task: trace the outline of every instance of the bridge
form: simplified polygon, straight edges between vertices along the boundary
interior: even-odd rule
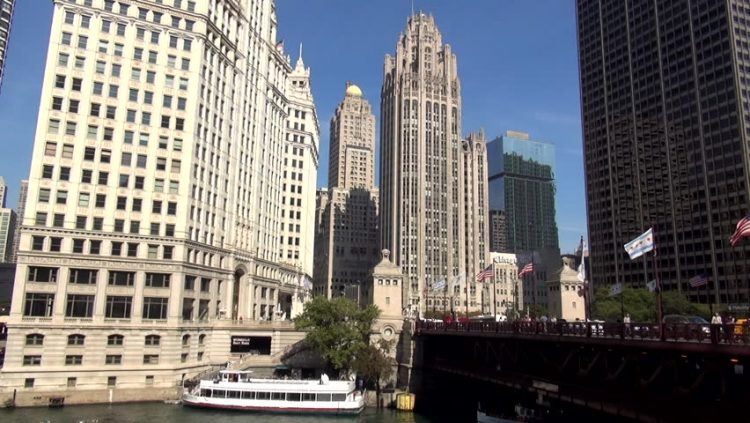
[[[750,400],[750,334],[746,325],[655,324],[649,323],[600,323],[484,322],[450,323],[418,321],[415,327],[414,365],[423,375],[419,385],[430,386],[425,394],[429,403],[483,402],[490,405],[497,403],[500,393],[511,391],[529,396],[537,404],[542,404],[552,409],[564,407],[589,410],[641,421],[690,421],[705,419],[712,421],[744,415]]]

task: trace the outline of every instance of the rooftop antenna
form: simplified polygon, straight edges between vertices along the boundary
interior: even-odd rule
[[[300,42],[299,51],[299,57],[301,60],[302,56],[302,52],[303,48],[302,42]]]
[[[415,15],[414,14],[414,0],[411,0],[411,16]]]

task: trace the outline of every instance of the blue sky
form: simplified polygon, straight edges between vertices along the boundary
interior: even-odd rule
[[[557,177],[557,215],[561,250],[568,252],[575,248],[586,227],[579,89],[575,25],[574,2],[557,0],[473,0],[469,2],[450,0],[415,0],[414,8],[434,15],[445,42],[451,44],[458,58],[463,100],[463,129],[465,133],[483,128],[490,139],[509,129],[529,132],[533,138],[554,143],[556,147]],[[296,59],[299,43],[303,41],[303,58],[312,69],[312,85],[321,126],[321,158],[318,185],[327,184],[328,122],[336,106],[343,98],[345,81],[352,81],[360,86],[378,114],[384,54],[393,52],[398,36],[405,26],[411,7],[410,0],[277,0],[280,36],[285,42],[286,50]],[[15,206],[19,181],[27,177],[33,140],[52,9],[51,1],[34,0],[17,2],[0,102],[0,141],[3,153],[0,157],[0,173],[10,186],[10,206]]]

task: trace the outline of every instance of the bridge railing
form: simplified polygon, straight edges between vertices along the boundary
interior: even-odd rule
[[[445,322],[420,320],[416,324],[416,330],[417,334],[424,331],[463,332],[555,336],[598,338],[616,338],[632,340],[642,340],[690,342],[721,344],[750,344],[750,326],[746,324],[687,324],[667,323],[663,324],[664,332],[662,337],[660,325],[656,323],[616,323],[594,322],[555,322],[529,321],[495,322],[477,321],[445,323]]]

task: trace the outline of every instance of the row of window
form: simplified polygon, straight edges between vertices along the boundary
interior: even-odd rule
[[[122,151],[120,158],[120,166],[126,167],[147,168],[148,162],[148,156],[145,154],[136,154],[126,151]],[[155,157],[155,161],[152,160],[156,171],[168,171],[171,173],[180,173],[181,165],[181,160],[175,158],[169,159],[165,157]],[[74,159],[74,144],[62,144],[61,154],[60,158],[65,159]],[[53,141],[47,141],[45,144],[44,156],[56,157],[57,153],[57,143]],[[85,147],[83,161],[94,161],[96,150],[94,147]],[[101,149],[99,162],[104,163],[111,163],[111,150]],[[50,122],[57,121],[52,119]]]
[[[103,255],[102,240],[90,240],[74,238],[69,248],[69,252],[76,254]],[[63,252],[63,237],[55,237],[32,236],[32,242],[31,251]],[[110,241],[110,256],[117,257],[125,256],[134,258],[139,257],[139,253],[140,243],[127,243],[115,241]],[[157,259],[170,260],[174,258],[174,247],[167,245],[148,244],[146,258],[151,259]],[[158,236],[160,227],[158,223],[151,224],[151,235]],[[131,233],[139,233],[138,227],[131,223]],[[58,227],[63,227],[62,220],[58,221],[56,220],[53,226]],[[173,236],[174,232],[168,228],[165,236]],[[120,228],[116,220],[115,230],[118,232],[123,232]],[[94,231],[101,228],[97,228],[96,221],[102,218],[95,218]],[[59,216],[64,216],[55,213],[55,219]],[[175,225],[167,225],[167,227],[172,227]],[[79,228],[78,221],[76,227]]]
[[[263,392],[216,389],[201,389],[201,396],[205,397],[259,400],[288,401],[296,402],[303,401],[330,402],[342,402],[346,401],[347,394],[315,393],[303,393]]]
[[[27,292],[25,299],[24,316],[31,317],[52,317],[54,310],[55,294]],[[66,301],[65,316],[72,318],[93,318],[95,295],[77,294],[66,294]],[[106,296],[105,317],[110,318],[128,319],[131,317],[133,300],[133,296],[111,296]],[[166,320],[167,316],[169,299],[164,297],[143,297],[142,318],[147,319]]]
[[[23,355],[23,366],[40,366],[42,363],[42,355]],[[76,354],[65,355],[65,365],[83,365],[83,355]],[[104,364],[109,365],[121,365],[123,356],[120,354],[106,354]],[[159,364],[159,354],[143,354],[143,364]],[[204,352],[200,351],[197,354],[197,361],[203,361]],[[188,355],[186,352],[181,355],[181,362],[186,362]]]
[[[25,344],[27,346],[43,346],[45,335],[39,333],[27,334]],[[67,346],[83,346],[85,343],[85,335],[81,334],[72,334],[67,337]],[[113,334],[107,336],[107,346],[123,346],[125,337],[119,334]],[[144,346],[159,346],[161,341],[161,335],[146,335],[144,338]],[[192,335],[186,334],[182,336],[182,346],[188,346]],[[198,337],[198,345],[200,346],[204,345],[206,338],[206,334],[200,334]]]

